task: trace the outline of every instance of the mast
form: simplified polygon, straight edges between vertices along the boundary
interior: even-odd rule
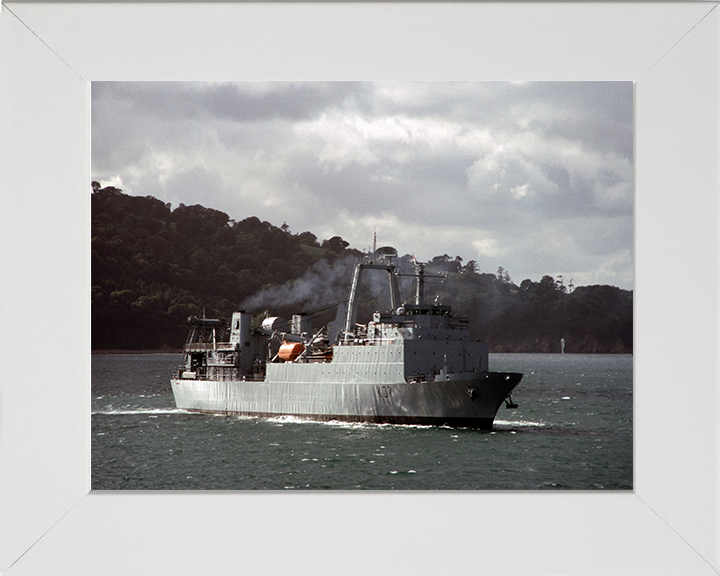
[[[362,271],[366,269],[381,270],[386,270],[389,276],[390,296],[392,313],[395,313],[400,306],[401,301],[398,282],[395,272],[395,267],[389,257],[386,264],[366,263],[357,262],[355,269],[348,304],[348,308],[345,327],[345,341],[347,341],[350,334],[354,333],[355,325],[357,318],[357,292]]]
[[[416,293],[415,304],[419,305],[423,304],[424,296],[424,264],[417,261],[413,258],[415,264],[416,276],[417,280],[416,285]]]
[[[354,333],[354,327],[357,316],[357,302],[356,298],[361,269],[363,265],[358,262],[355,267],[351,289],[349,298],[345,329],[345,341],[347,341],[349,334]]]

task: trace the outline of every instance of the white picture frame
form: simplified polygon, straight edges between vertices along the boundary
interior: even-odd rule
[[[12,576],[36,574],[340,574],[432,576],[461,573],[576,575],[587,574],[709,575],[720,573],[720,448],[718,433],[718,234],[720,27],[719,2],[607,3],[308,4],[298,3],[6,3],[0,13],[0,195],[0,376],[1,380],[0,571]],[[223,493],[90,492],[90,82],[98,80],[186,80],[340,79],[631,80],[636,84],[636,214],[634,488],[632,492],[314,493],[245,492]]]

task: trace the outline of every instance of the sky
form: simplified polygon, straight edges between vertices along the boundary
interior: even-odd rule
[[[321,241],[338,235],[360,250],[370,250],[376,233],[378,246],[391,246],[424,262],[443,254],[477,262],[477,271],[495,273],[501,265],[516,284],[549,275],[576,286],[606,284],[633,290],[633,84],[629,82],[282,82],[92,82],[92,180],[121,188],[126,194],[157,197],[173,206],[198,204],[225,212],[233,221],[255,216],[276,226],[287,224],[292,233],[311,231]]]

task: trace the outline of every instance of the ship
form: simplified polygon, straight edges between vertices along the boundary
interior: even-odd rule
[[[336,319],[313,331],[312,314],[295,313],[289,322],[280,316],[267,316],[254,328],[252,314],[240,309],[228,319],[189,317],[190,330],[184,348],[182,366],[172,375],[171,386],[177,408],[189,411],[264,417],[290,416],[302,420],[445,426],[463,428],[492,429],[499,407],[517,408],[510,395],[522,378],[521,373],[489,371],[488,345],[470,338],[469,319],[452,315],[450,306],[424,302],[426,278],[425,265],[414,260],[411,274],[415,296],[401,303],[396,249],[385,247],[359,258],[354,267],[348,300],[339,304]],[[364,275],[387,276],[390,309],[374,312],[366,324],[358,323],[358,294]]]

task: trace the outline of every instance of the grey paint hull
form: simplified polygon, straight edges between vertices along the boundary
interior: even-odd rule
[[[265,381],[219,380],[194,380],[172,379],[172,388],[178,408],[196,411],[262,416],[288,415],[313,420],[334,420],[383,423],[448,425],[463,427],[491,428],[498,409],[521,378],[521,374],[474,372],[447,375],[431,382],[407,382],[382,378],[377,381],[340,382],[329,377],[337,370],[329,370],[327,365],[303,365],[281,364],[276,372],[287,378],[273,379],[270,370]],[[293,372],[305,373],[305,378],[292,378]]]

